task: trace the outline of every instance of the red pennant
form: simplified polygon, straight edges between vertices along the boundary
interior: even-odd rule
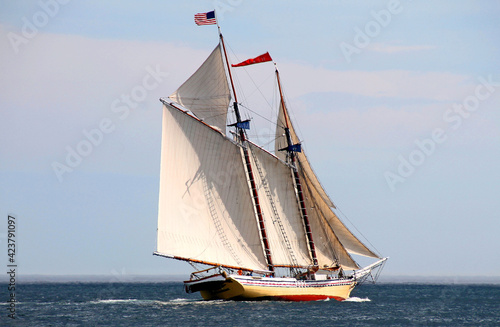
[[[240,63],[230,65],[233,67],[237,67],[249,65],[263,62],[272,61],[272,59],[268,52],[265,53],[255,58],[249,59]]]

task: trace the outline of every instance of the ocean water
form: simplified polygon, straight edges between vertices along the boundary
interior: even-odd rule
[[[121,326],[321,326],[419,326],[500,326],[500,285],[462,285],[398,284],[363,284],[354,290],[351,298],[343,302],[333,300],[309,302],[257,302],[203,301],[198,293],[186,295],[180,282],[170,283],[29,283],[17,285],[16,290],[15,322],[7,316],[9,306],[3,299],[0,305],[0,326]],[[0,284],[0,296],[7,300],[8,292],[6,284]]]

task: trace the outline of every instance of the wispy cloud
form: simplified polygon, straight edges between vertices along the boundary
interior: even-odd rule
[[[143,110],[126,122],[127,128],[120,126],[116,134],[122,144],[127,144],[123,151],[134,154],[144,149],[143,143],[133,134],[141,131],[144,139],[158,139],[160,106],[156,99],[169,94],[193,72],[209,53],[211,49],[199,50],[171,43],[92,39],[80,36],[43,33],[20,55],[5,51],[0,57],[12,64],[3,68],[4,78],[0,81],[0,85],[4,91],[0,99],[8,107],[4,113],[6,119],[0,133],[9,144],[3,148],[12,158],[17,157],[24,162],[35,162],[27,159],[35,155],[48,155],[50,160],[61,156],[57,149],[64,149],[67,144],[74,146],[82,139],[82,129],[91,130],[104,118],[114,115],[110,108],[115,99],[130,92],[132,87],[143,80],[145,66],[158,66],[170,75],[159,88],[152,91],[141,105]],[[419,133],[428,127],[430,119],[439,120],[446,104],[463,99],[464,95],[470,94],[475,86],[473,77],[462,74],[434,71],[388,70],[373,71],[359,70],[340,71],[296,62],[278,62],[287,97],[298,106],[296,114],[305,121],[313,122],[310,126],[304,125],[303,129],[326,131],[330,122],[341,122],[333,128],[329,136],[333,139],[339,139],[341,135],[350,135],[350,139],[371,144],[378,142],[389,144],[393,135],[405,132]],[[261,79],[273,85],[274,68],[271,64],[253,67],[251,74],[260,73]],[[313,104],[325,112],[310,112],[312,103],[299,100],[319,93],[329,95]],[[255,84],[241,77],[240,81],[250,97],[258,93],[254,88],[262,82]],[[339,107],[337,95],[357,99],[352,105]],[[21,135],[43,135],[43,141],[36,144]],[[108,144],[107,152],[114,155],[121,151],[116,144]],[[369,102],[369,112],[360,107],[359,103],[362,99]],[[249,104],[243,96],[246,105],[252,108],[267,108],[265,101],[261,106]],[[346,126],[357,126],[356,131],[363,130],[362,135]],[[150,146],[149,151],[156,152],[155,144]],[[427,46],[405,47],[422,49]],[[5,46],[8,41],[4,39],[0,44]],[[246,58],[247,54],[242,54],[240,59]],[[403,45],[397,49],[403,52]],[[151,128],[153,121],[156,129]],[[370,99],[379,99],[372,103]],[[380,44],[373,45],[382,48]]]
[[[472,77],[462,74],[457,74],[446,72],[430,71],[393,70],[371,71],[360,70],[340,71],[298,64],[287,64],[282,64],[282,79],[287,86],[289,95],[301,96],[313,92],[336,92],[375,97],[392,97],[406,99],[417,99],[435,101],[457,101],[473,87]]]
[[[429,50],[438,48],[437,46],[429,45],[399,45],[379,43],[372,43],[367,49],[367,50],[375,52],[385,53],[389,54],[403,52],[409,52]]]

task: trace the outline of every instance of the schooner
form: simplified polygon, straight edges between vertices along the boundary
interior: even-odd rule
[[[381,268],[386,259],[373,252],[348,229],[334,212],[335,206],[316,176],[304,152],[289,115],[276,65],[275,73],[279,94],[279,105],[276,126],[275,152],[271,153],[248,139],[249,120],[242,120],[231,68],[272,60],[268,53],[233,66],[229,62],[223,37],[219,27],[219,43],[198,70],[167,98],[160,99],[163,105],[160,183],[156,255],[189,262],[194,266],[201,263],[209,268],[193,272],[184,285],[187,292],[200,292],[204,299],[249,300],[282,300],[303,301],[333,298],[341,301],[348,298],[353,288],[371,275],[372,270]],[[373,258],[375,262],[362,269],[353,258],[352,254]],[[227,125],[229,108],[235,112]],[[231,129],[232,137],[226,135],[227,126]],[[213,12],[203,14],[209,19]]]

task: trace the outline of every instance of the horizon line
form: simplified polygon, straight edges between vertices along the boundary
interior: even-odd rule
[[[189,274],[171,274],[167,275],[137,274],[118,275],[104,274],[67,274],[63,275],[47,274],[26,274],[17,276],[16,284],[29,283],[71,283],[75,282],[88,283],[137,283],[160,282],[181,282],[189,279]],[[413,275],[382,275],[376,283],[383,284],[421,283],[424,284],[500,284],[500,276],[482,275],[431,275],[427,276]],[[9,283],[8,276],[0,277],[0,284]]]

